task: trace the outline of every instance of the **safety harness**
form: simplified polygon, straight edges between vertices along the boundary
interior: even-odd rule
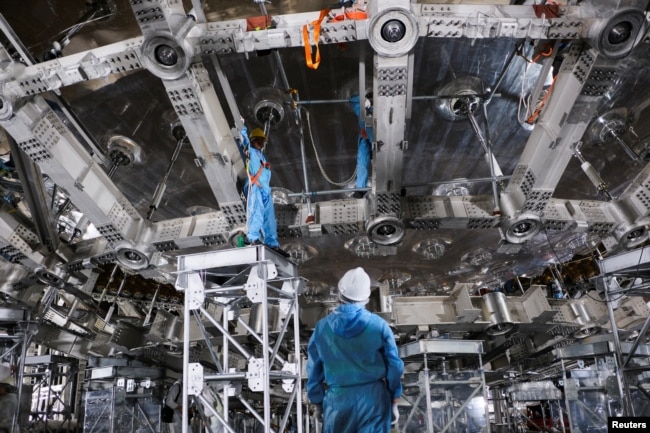
[[[260,187],[262,187],[261,186],[258,180],[264,168],[269,169],[270,171],[271,166],[269,162],[264,161],[260,161],[260,166],[257,172],[252,177],[247,168],[247,172],[249,177],[249,183],[250,185],[255,184]]]

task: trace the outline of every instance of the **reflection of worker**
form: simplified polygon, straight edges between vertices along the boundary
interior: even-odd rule
[[[14,418],[16,414],[18,405],[18,399],[16,391],[16,388],[9,384],[4,382],[0,384],[0,433],[11,433],[14,422]],[[17,429],[13,430],[17,432]]]
[[[165,400],[165,404],[169,407],[174,410],[174,413],[172,421],[169,425],[169,429],[170,433],[182,433],[182,412],[183,408],[182,403],[182,387],[180,381],[176,381],[168,390]]]
[[[277,235],[277,226],[270,184],[271,174],[270,165],[267,161],[263,151],[266,141],[266,136],[260,128],[253,129],[250,134],[250,140],[247,134],[247,128],[243,127],[241,133],[241,145],[247,157],[248,190],[247,195],[247,244],[264,244],[283,255],[287,255],[280,247]]]
[[[364,107],[365,111],[365,116],[361,115],[360,99],[358,95],[353,95],[349,100],[350,105],[357,116],[359,127],[357,156],[356,179],[355,188],[366,188],[368,180],[371,155],[371,147],[374,140],[372,126],[366,126],[365,117],[372,114],[372,94],[366,95]],[[358,198],[363,197],[363,192],[358,191],[353,195]]]
[[[389,432],[391,421],[391,403],[395,412],[402,389],[400,381],[404,365],[398,354],[394,337],[387,323],[381,318],[365,309],[370,293],[370,278],[362,268],[358,267],[347,272],[338,283],[339,295],[342,305],[317,323],[308,345],[307,376],[307,390],[309,401],[315,405],[317,416],[322,408],[323,420],[323,433]]]
[[[203,410],[205,417],[207,430],[206,428],[206,433],[208,430],[212,433],[223,433],[225,429],[223,425],[210,409],[211,408],[215,411],[223,418],[223,408],[221,401],[216,392],[209,384],[203,388],[202,394],[210,408],[204,406]]]

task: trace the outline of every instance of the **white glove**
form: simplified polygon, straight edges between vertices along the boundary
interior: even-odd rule
[[[398,403],[393,403],[392,408],[393,422],[392,420],[391,425],[395,425],[398,423],[399,417]]]

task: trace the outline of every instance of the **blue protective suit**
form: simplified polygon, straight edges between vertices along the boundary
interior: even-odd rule
[[[361,116],[360,107],[360,99],[358,95],[354,95],[349,100],[350,105],[357,116],[359,127],[357,161],[356,188],[366,188],[369,175],[372,143],[374,139],[372,127],[366,126],[364,118]]]
[[[393,334],[384,319],[355,304],[343,304],[326,317],[320,320],[317,324],[308,345],[307,376],[307,395],[311,404],[322,404],[323,412],[323,433],[388,433],[390,429],[392,400],[401,396],[402,388],[400,380],[403,373],[404,363],[399,357]]]
[[[279,247],[277,232],[277,224],[275,216],[270,184],[271,174],[270,166],[267,162],[265,156],[261,150],[255,149],[251,144],[245,126],[241,132],[240,148],[248,156],[247,167],[248,176],[247,201],[247,240],[251,243],[258,241],[263,237],[264,244],[272,248]],[[249,182],[257,176],[255,182]]]

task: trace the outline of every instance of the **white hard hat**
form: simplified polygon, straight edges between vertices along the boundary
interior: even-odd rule
[[[347,271],[338,283],[338,289],[340,294],[346,299],[355,302],[361,302],[365,301],[369,298],[371,290],[370,289],[371,282],[370,278],[363,268],[357,266],[357,268]]]

